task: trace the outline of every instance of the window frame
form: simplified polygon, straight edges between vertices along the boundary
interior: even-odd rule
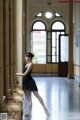
[[[66,31],[66,28],[64,22],[62,20],[56,20],[52,22],[52,24],[50,25],[50,30],[49,31],[46,29],[46,24],[43,22],[43,20],[37,20],[35,22],[34,21],[31,28],[31,33],[32,31],[45,31],[46,32],[46,64],[51,63],[52,64],[53,63],[54,64],[55,63],[56,64],[56,63],[59,63],[59,55],[55,55],[56,57],[55,59],[56,59],[56,61],[54,62],[52,61],[52,33],[55,32],[57,34],[57,32],[60,32],[60,35],[61,35],[61,32],[64,32],[63,34],[66,34],[65,30]],[[33,26],[36,22],[42,22],[45,25],[45,29],[33,29]],[[53,24],[57,22],[61,22],[64,25],[64,29],[52,29]],[[50,48],[51,48],[51,50],[50,50],[51,52],[50,52],[50,55],[48,53],[49,48],[48,48],[49,46],[48,45],[49,40],[50,40]],[[48,33],[50,32],[50,39],[48,35]],[[58,56],[58,62],[57,62],[57,59],[56,59],[57,57]],[[63,17],[61,15],[59,17]],[[59,37],[58,37],[58,40],[59,40]],[[57,46],[60,47],[60,45]],[[48,59],[50,59],[50,61]],[[59,50],[59,48],[58,49]],[[48,58],[48,57],[50,57]],[[60,44],[60,43],[59,43]]]
[[[31,32],[36,31],[45,31],[46,34],[46,24],[42,21],[40,20],[38,20],[36,21],[32,24]],[[33,29],[33,25],[38,22],[39,22],[40,22],[44,24],[45,28],[45,29]],[[47,48],[47,41],[46,43],[46,50]],[[33,49],[32,45],[31,47],[31,51]],[[41,63],[37,63],[38,64],[43,64]],[[44,63],[47,64],[47,63],[48,62]],[[46,35],[46,36],[47,36],[48,35]],[[46,40],[46,39],[45,38],[45,40]],[[35,64],[36,64],[36,63],[35,63]]]
[[[64,33],[64,35],[66,30],[65,29],[65,25],[62,21],[58,20],[57,20],[53,22],[51,26],[51,33],[55,32],[57,35],[57,32],[60,32],[60,34],[58,35],[62,35],[61,32],[65,32]],[[57,22],[61,22],[64,26],[64,29],[52,29],[53,24]],[[55,57],[56,61],[54,62],[52,62],[52,56],[53,56],[51,52],[51,63],[57,63],[59,63],[59,55],[56,55],[55,54],[56,58]],[[60,47],[60,42],[57,43],[59,43],[58,47]],[[58,56],[58,62],[57,61],[57,59],[56,59],[57,57]],[[59,36],[58,38],[59,41]],[[52,49],[52,45],[51,48]],[[59,48],[57,49],[59,50]],[[52,50],[50,51],[52,52]],[[51,40],[52,40],[52,39],[51,38]],[[56,40],[55,39],[55,41],[56,41]],[[58,51],[58,52],[59,52],[60,51]]]

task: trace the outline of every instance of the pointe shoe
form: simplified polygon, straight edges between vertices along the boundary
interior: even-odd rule
[[[44,110],[47,116],[49,116],[50,115],[47,109],[48,108],[44,108]]]

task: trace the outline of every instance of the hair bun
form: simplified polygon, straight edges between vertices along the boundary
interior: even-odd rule
[[[30,52],[26,53],[26,56],[31,57],[31,58],[34,57],[34,54]]]

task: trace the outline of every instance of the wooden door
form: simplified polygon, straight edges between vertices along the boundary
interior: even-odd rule
[[[59,59],[58,72],[58,76],[61,77],[67,77],[68,73],[68,54],[69,46],[69,42],[68,35],[66,34],[62,35],[59,35]]]

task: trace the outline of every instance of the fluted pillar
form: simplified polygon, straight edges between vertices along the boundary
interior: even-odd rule
[[[9,58],[10,62],[9,61],[10,64],[10,82],[9,80],[10,84],[11,91],[15,90],[14,89],[14,73],[13,75],[14,71],[14,58],[13,60],[14,56],[14,52],[13,47],[14,49],[14,43],[13,30],[13,16],[14,18],[13,13],[13,0],[10,0],[9,3],[10,7],[9,12],[9,27],[10,25],[9,29],[10,27],[9,32],[9,38],[10,36],[9,41],[9,45],[10,43],[9,47],[10,45],[9,50],[9,52],[10,56],[9,54],[10,60]]]
[[[6,26],[5,30],[6,34],[4,35],[6,35],[5,42],[5,72],[6,86],[6,96],[8,96],[10,87],[10,81],[9,83],[10,77],[9,68],[10,70],[9,62],[9,51],[10,53],[9,49],[10,45],[9,47],[9,0],[6,0],[5,7],[6,5],[6,10],[5,15],[6,13],[6,18],[5,23],[6,21],[6,25],[5,28]]]
[[[13,0],[13,39],[14,37],[13,41],[14,45],[13,43],[13,57],[14,55],[13,59],[14,63],[13,61],[13,74],[14,84],[14,88],[16,84],[16,0]]]
[[[28,1],[24,0],[22,2],[22,8],[23,6],[22,11],[22,36],[23,44],[22,49],[23,57],[24,59],[24,55],[26,51],[26,27],[27,23],[26,25],[27,20],[26,22],[27,19],[26,16],[27,4],[26,6],[27,2]],[[23,62],[24,64],[24,60],[23,58]]]
[[[69,57],[68,70],[68,78],[71,79],[73,78],[73,3],[69,3]]]
[[[0,112],[2,109],[3,102],[3,98],[4,92],[3,94],[4,90],[3,85],[4,78],[3,73],[4,73],[3,62],[3,0],[0,0]]]
[[[23,44],[22,37],[22,1],[24,0],[16,0],[16,72],[22,72],[22,58],[23,60],[22,55],[22,48]],[[22,84],[21,85],[22,79],[21,77],[17,77],[18,83],[19,81],[19,84],[20,88]]]

